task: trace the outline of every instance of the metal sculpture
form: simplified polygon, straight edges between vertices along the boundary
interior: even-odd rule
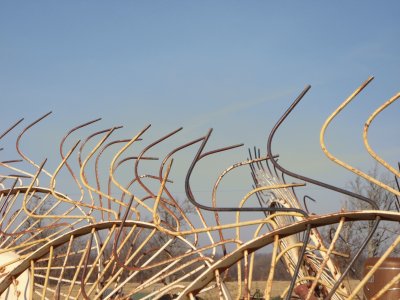
[[[34,162],[22,150],[21,141],[29,129],[45,118],[47,114],[25,127],[16,139],[16,149],[22,160],[2,160],[0,200],[0,299],[160,299],[167,296],[173,298],[250,299],[254,289],[254,255],[259,250],[271,247],[272,259],[262,292],[256,291],[266,299],[271,299],[277,262],[282,261],[291,279],[280,290],[280,299],[356,299],[379,267],[400,243],[400,237],[395,236],[392,244],[365,276],[353,286],[344,283],[351,269],[382,221],[397,223],[400,219],[399,211],[381,211],[375,200],[289,171],[281,166],[272,150],[273,136],[280,125],[308,91],[308,86],[279,120],[269,135],[266,155],[262,156],[259,149],[250,150],[248,159],[231,166],[221,173],[212,189],[211,201],[197,201],[190,184],[193,171],[198,163],[209,156],[241,146],[237,145],[204,152],[212,130],[204,136],[180,145],[158,157],[147,155],[157,146],[179,132],[181,128],[143,146],[148,125],[132,138],[110,140],[119,127],[114,127],[92,133],[83,140],[71,141],[74,134],[100,120],[97,119],[75,127],[68,132],[61,141],[59,149],[61,160],[52,172],[46,168],[46,160],[40,163]],[[372,209],[359,211],[343,211],[325,215],[310,214],[305,204],[301,204],[295,193],[296,188],[307,183],[317,185],[368,203]],[[234,207],[220,207],[217,200],[217,190],[223,178],[233,170],[249,166],[255,185]],[[184,148],[198,147],[184,181],[187,203],[179,202],[168,187],[173,184],[170,176],[175,155]],[[372,221],[370,231],[355,253],[341,253],[336,247],[346,222]],[[323,124],[320,139],[322,148],[327,158],[399,197],[400,191],[335,158],[327,149],[324,142],[325,130],[332,120],[373,78],[369,78]],[[373,151],[368,142],[368,128],[378,114],[400,97],[398,93],[374,112],[366,123],[363,137],[368,153],[398,178],[400,172],[386,162]],[[378,291],[371,299],[378,299],[400,280],[400,273]],[[332,224],[332,240],[325,240],[317,229]],[[143,174],[143,164],[162,158],[158,167]],[[345,269],[340,270],[336,262],[341,256],[350,257],[350,262]],[[19,120],[1,135],[0,139],[14,131],[23,120]],[[107,171],[100,168],[112,151]],[[259,213],[250,219],[241,220],[246,212]],[[287,183],[284,176],[299,179],[300,183]],[[253,232],[250,238],[241,232],[244,227]],[[228,271],[235,268],[236,278],[228,278]],[[66,178],[71,179],[75,186],[62,184]],[[229,282],[235,282],[235,296],[230,286]],[[245,205],[250,199],[258,200],[251,205]],[[235,219],[231,221],[226,215],[233,215]],[[65,144],[72,144],[68,150]]]

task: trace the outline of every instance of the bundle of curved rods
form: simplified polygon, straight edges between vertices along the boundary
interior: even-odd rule
[[[59,148],[61,160],[52,172],[45,168],[46,162],[36,163],[22,151],[21,142],[28,131],[51,113],[45,115],[24,128],[16,139],[16,151],[22,159],[2,161],[0,165],[8,174],[0,173],[0,299],[129,299],[134,296],[143,299],[157,299],[167,295],[175,295],[177,299],[208,297],[215,299],[250,299],[254,284],[254,256],[257,251],[272,245],[272,260],[262,293],[267,300],[271,297],[277,262],[282,261],[292,279],[280,296],[288,300],[295,295],[303,299],[352,299],[357,297],[368,280],[398,245],[400,238],[396,237],[378,262],[355,287],[346,286],[343,282],[382,221],[399,222],[400,218],[398,211],[381,211],[373,199],[288,171],[280,165],[272,151],[272,142],[275,132],[311,87],[307,87],[283,115],[272,130],[267,142],[267,155],[262,156],[260,150],[249,151],[249,158],[231,166],[219,175],[212,190],[211,207],[197,201],[190,184],[190,178],[196,166],[203,158],[242,146],[236,145],[204,152],[212,130],[204,136],[188,142],[164,154],[158,169],[145,173],[141,171],[144,162],[160,159],[147,154],[179,132],[180,128],[142,147],[149,125],[132,138],[109,140],[121,126],[96,131],[83,140],[69,141],[74,134],[99,121],[98,119],[74,127],[62,138]],[[309,214],[306,205],[299,202],[294,189],[306,183],[286,183],[285,176],[341,193],[367,203],[371,206],[371,210],[352,212],[344,211],[326,215]],[[255,186],[233,207],[221,207],[217,205],[217,191],[222,180],[231,170],[249,165]],[[351,260],[345,270],[339,270],[333,257],[350,255],[336,251],[335,247],[346,222],[356,222],[375,221],[370,231],[356,252],[351,254]],[[198,149],[189,168],[184,183],[188,202],[182,203],[173,196],[171,175],[174,159],[180,151],[196,145]],[[332,120],[373,78],[370,78],[345,100],[323,125],[320,137],[322,149],[329,159],[398,197],[400,192],[334,157],[326,148],[324,140],[325,130]],[[399,98],[398,93],[376,110],[366,122],[363,138],[366,148],[373,158],[395,175],[396,183],[400,173],[376,154],[368,144],[368,128],[377,115]],[[323,240],[317,228],[335,224],[332,241]],[[400,279],[400,275],[395,277],[372,298],[377,299],[386,292]],[[227,283],[235,267],[236,297]],[[113,149],[118,148],[112,155],[107,172],[102,169],[106,157]],[[0,140],[13,131],[23,120],[21,119],[0,135]],[[226,223],[221,214],[235,213],[235,221]],[[252,212],[252,220],[243,221],[240,217],[247,212]],[[243,227],[254,231],[251,237],[240,233]],[[245,205],[253,197],[259,202],[252,206]],[[74,185],[64,183],[66,177],[73,180]],[[25,168],[15,167],[20,163],[25,163]],[[65,150],[67,144],[72,144],[71,149]]]

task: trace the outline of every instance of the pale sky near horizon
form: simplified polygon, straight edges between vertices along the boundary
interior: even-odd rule
[[[210,127],[214,128],[213,148],[243,142],[247,146],[230,157],[232,163],[247,158],[246,147],[259,146],[265,152],[268,132],[283,112],[308,83],[313,87],[277,134],[274,149],[288,169],[341,186],[354,176],[329,162],[322,154],[318,144],[319,130],[327,116],[354,90],[372,74],[376,78],[335,122],[328,131],[327,142],[334,153],[366,171],[374,166],[363,148],[361,138],[363,123],[377,107],[400,90],[400,2],[393,1],[177,1],[1,1],[0,6],[0,92],[2,107],[1,131],[23,116],[27,124],[52,109],[53,113],[26,141],[25,148],[38,160],[42,160],[40,141],[44,145],[53,139],[57,141],[73,126],[98,117],[103,117],[101,128],[123,124],[124,136],[132,136],[145,126],[151,123],[154,136],[160,136],[183,125],[182,139],[186,141],[205,134]],[[392,165],[397,164],[400,143],[398,137],[400,104],[395,104],[377,118],[370,130],[371,146]],[[245,190],[236,180],[224,189],[229,196],[236,189]],[[208,176],[204,171],[196,180],[201,181]],[[199,185],[199,192],[206,188]],[[321,199],[319,208],[325,205]]]

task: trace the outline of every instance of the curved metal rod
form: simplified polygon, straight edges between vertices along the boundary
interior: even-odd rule
[[[129,190],[133,184],[137,181],[137,177],[133,177],[130,181],[121,191],[122,191],[120,199],[121,202],[123,202],[126,194],[128,194],[124,191],[129,191]],[[131,157],[127,157],[118,161],[114,167],[113,168],[113,173],[115,173],[120,166],[130,160],[135,160],[139,158],[137,156],[133,156]],[[140,176],[140,178],[149,178],[157,180],[159,179],[157,176],[146,174]],[[108,193],[111,194],[112,179],[109,175],[108,182]],[[158,158],[156,157],[143,157],[140,159],[145,160],[158,160]],[[121,215],[122,211],[122,207],[120,204],[118,207],[118,215]],[[145,198],[140,199],[140,201],[144,202],[144,200],[149,198],[153,198],[155,197],[149,195],[148,197],[143,197]],[[139,202],[138,201],[134,207],[137,208],[139,204]],[[168,180],[168,182],[173,183],[172,181]]]
[[[115,129],[116,128],[112,128],[98,143],[92,150],[84,160],[80,169],[80,177],[84,185],[88,190],[97,194],[102,194],[102,196],[110,200],[122,205],[126,206],[127,205],[123,203],[110,195],[108,195],[90,185],[87,180],[84,172],[85,170],[86,165],[93,155],[114,131]],[[119,217],[118,216],[116,212],[111,210],[111,214],[112,212],[117,219]],[[105,211],[109,211],[107,209],[103,208]],[[92,200],[93,202],[93,197]]]
[[[165,186],[172,166],[173,160],[172,158],[169,163],[164,177],[161,182],[159,190],[157,194],[157,196],[154,202],[153,209],[153,222],[158,225],[159,225],[160,219],[160,217],[158,213],[157,212],[160,201],[161,200],[164,189]],[[179,222],[174,213],[172,217],[176,218],[176,222],[179,223]]]
[[[320,134],[320,145],[324,153],[330,160],[346,169],[376,185],[392,193],[396,194],[400,196],[400,192],[387,185],[373,177],[372,177],[365,173],[342,161],[337,158],[328,151],[325,144],[324,138],[326,129],[330,123],[338,114],[342,110],[353,100],[358,93],[360,93],[373,78],[372,76],[366,81],[358,88],[338,107],[326,120],[321,129]]]
[[[199,156],[198,160],[199,160],[209,155],[214,154],[225,151],[233,149],[239,147],[243,146],[243,144],[239,144],[231,146],[230,146],[214,150],[207,152]],[[215,220],[218,227],[219,225],[220,227],[219,216],[218,211],[214,211]],[[216,203],[214,201],[214,192],[213,190],[212,199],[212,206],[215,207],[216,207]],[[222,234],[221,233],[222,229],[221,229],[219,230],[218,230],[220,234],[220,240],[224,240],[224,238]],[[224,254],[226,254],[226,250],[225,245],[222,245],[222,249]],[[224,276],[228,275],[227,274],[226,272]],[[214,247],[213,251],[215,249]]]
[[[201,141],[202,139],[203,138],[198,138],[180,146],[176,148],[166,155],[161,164],[159,170],[159,177],[160,183],[162,182],[163,174],[163,170],[166,163],[173,155],[179,151],[191,146]],[[186,215],[186,214],[169,191],[167,187],[165,185],[164,190],[164,191],[168,196],[174,202],[174,206],[180,213],[191,229],[195,228],[191,221],[190,220]],[[194,234],[194,245],[197,245],[198,239],[198,234]]]
[[[73,128],[68,132],[65,134],[61,141],[59,146],[59,150],[61,157],[62,161],[65,157],[65,156],[63,152],[63,147],[66,140],[72,133],[84,127],[92,124],[102,119],[100,118],[93,120],[77,126]],[[67,161],[64,163],[76,184],[81,194],[81,199],[83,198],[84,192],[82,187],[79,181],[68,162]]]
[[[261,161],[263,161],[269,159],[268,157],[259,157],[261,158],[256,158],[240,162],[232,165],[223,171],[218,178],[214,184],[212,192],[212,199],[213,207],[216,207],[216,198],[217,190],[222,179],[225,175],[234,169],[242,166],[260,162]]]
[[[161,204],[165,203],[166,204],[173,206],[175,204],[164,197],[159,198],[162,200]],[[155,196],[148,195],[140,199],[142,200],[140,201],[144,202],[147,200],[156,198],[156,196]],[[157,176],[145,175],[141,175],[141,178],[149,178],[154,179],[158,181],[159,178]],[[136,182],[136,179],[132,179],[126,186],[125,189],[129,189],[132,185],[132,184]],[[136,209],[139,205],[139,203],[135,203],[137,204],[131,206],[135,208]],[[121,198],[121,203],[125,197],[126,194],[123,194]],[[121,212],[121,208],[118,213],[120,216]],[[166,182],[169,182],[168,178]],[[165,207],[165,209],[169,209],[167,208]]]
[[[51,178],[50,183],[50,188],[52,192],[52,195],[57,199],[64,202],[69,203],[80,209],[80,210],[84,216],[74,216],[74,218],[83,218],[88,219],[94,221],[94,217],[90,215],[93,209],[98,209],[100,210],[104,208],[102,208],[95,206],[93,201],[89,204],[82,202],[82,198],[78,201],[73,200],[71,199],[67,199],[60,197],[59,198],[55,192],[55,184],[56,180],[55,179],[67,160],[72,154],[75,149],[76,149],[80,142],[80,139],[69,151],[60,164],[59,164]],[[81,208],[82,206],[90,209],[89,213],[84,212]],[[73,216],[68,216],[71,217]]]
[[[135,177],[129,181],[123,189],[121,194],[120,201],[123,202],[126,195],[129,190],[134,183],[137,182],[137,178]],[[113,172],[115,172],[121,164],[126,162],[129,160],[135,160],[139,158],[135,156],[133,157],[127,157],[118,162],[116,166],[114,168]],[[136,209],[140,204],[142,201],[143,203],[148,199],[155,199],[156,197],[157,196],[148,195],[140,199],[141,202],[136,201],[136,203],[133,207]],[[153,179],[158,181],[160,177],[153,175],[148,174],[144,174],[139,176],[141,178],[146,178]],[[174,206],[174,202],[171,202],[164,198],[162,198],[162,200],[161,205],[167,210],[169,209],[163,205],[168,204]],[[158,158],[150,157],[143,157],[140,159],[145,160],[158,160]],[[120,216],[122,208],[120,204],[119,207],[118,213]],[[168,179],[167,178],[167,182],[172,183],[173,183],[173,181]],[[109,185],[111,184],[110,181],[112,179],[109,179]]]
[[[364,127],[363,136],[364,144],[369,154],[382,165],[396,176],[400,178],[400,172],[394,168],[374,152],[370,146],[368,140],[368,130],[371,123],[377,115],[385,109],[390,105],[400,98],[400,93],[398,93],[390,99],[381,106],[372,114],[371,115],[366,122]]]
[[[51,111],[36,120],[23,129],[23,130],[19,135],[17,138],[16,143],[16,149],[19,155],[26,161],[38,169],[39,167],[39,165],[38,165],[26,156],[20,149],[19,144],[20,146],[20,141],[22,137],[26,132],[29,129],[41,121],[52,113]],[[47,175],[51,178],[51,174],[44,169],[42,171]]]
[[[82,155],[83,149],[90,139],[91,139],[97,135],[99,135],[105,133],[109,133],[111,130],[112,132],[118,129],[122,128],[122,126],[117,126],[115,127],[109,128],[99,131],[97,131],[89,135],[82,143],[79,149],[78,154],[78,158],[79,166],[81,167],[83,163],[82,162]]]
[[[141,176],[139,176],[138,171],[139,164],[145,153],[150,149],[161,142],[175,134],[181,130],[182,130],[182,126],[157,140],[145,147],[138,156],[135,162],[134,169],[135,178],[140,186],[150,195],[155,198],[156,196],[143,182],[141,179]],[[179,227],[179,223],[178,218],[173,211],[167,208],[163,202],[164,201],[161,201],[161,205],[172,217],[176,222],[178,225],[178,229]],[[119,156],[122,152],[122,151],[126,149],[129,144],[122,149],[117,155],[114,159]],[[131,195],[129,191],[128,190],[124,190],[120,186],[118,187],[128,194]],[[141,201],[137,199],[137,202],[141,203]]]
[[[115,178],[114,176],[115,166],[116,161],[118,160],[122,153],[136,141],[149,129],[151,125],[148,125],[143,129],[136,135],[125,145],[123,146],[113,158],[111,162],[110,167],[109,175],[113,183],[123,192],[124,192],[130,196],[133,196],[136,202],[138,203],[149,212],[153,214],[153,209],[140,200],[139,198],[133,195],[130,191],[125,189]],[[139,183],[139,181],[138,177],[135,171],[135,175]],[[137,211],[137,215],[139,218],[140,214],[139,211]],[[138,160],[139,158],[140,160],[140,154],[139,156]]]
[[[18,236],[26,234],[31,234],[39,231],[43,229],[50,229],[62,226],[70,225],[66,223],[57,224],[53,224],[49,225],[45,228],[44,227],[40,228],[29,229],[23,230],[16,232],[8,233],[2,230],[2,227],[3,223],[0,223],[0,236],[8,237],[11,236]],[[3,208],[7,208],[10,196],[18,181],[18,179],[16,179],[13,184],[11,188],[9,190],[3,204],[0,209],[0,213],[5,209]],[[18,211],[17,210],[14,214],[18,213]],[[5,213],[6,212],[3,212],[3,217]],[[15,228],[18,229],[19,227]],[[7,229],[8,228],[4,229],[7,230]]]
[[[179,128],[158,139],[144,148],[138,156],[138,158],[135,163],[134,170],[137,180],[141,187],[148,193],[153,196],[155,196],[152,192],[140,179],[138,172],[139,163],[141,159],[142,156],[151,148],[163,141],[172,136],[183,129],[182,127]]]
[[[308,177],[297,174],[286,169],[281,166],[275,159],[271,159],[272,164],[279,170],[287,175],[307,182],[337,192],[353,197],[365,202],[369,203],[374,209],[379,210],[378,205],[372,200],[368,198],[350,191],[319,181]],[[311,87],[309,84],[300,94],[294,101],[286,111],[277,122],[271,131],[268,138],[267,145],[267,152],[268,156],[273,157],[272,148],[272,140],[276,131],[295,107],[305,95]]]
[[[95,172],[96,184],[97,190],[101,190],[100,180],[98,174],[99,174],[98,170],[98,166],[100,158],[103,153],[109,146],[119,143],[125,142],[129,142],[131,140],[125,139],[127,140],[120,140],[112,141],[102,147],[96,157],[95,162]],[[103,202],[102,200],[103,198],[101,194],[98,194],[98,197],[101,208],[103,206]],[[111,204],[109,200],[108,201],[108,209],[111,209]],[[104,216],[102,211],[101,213],[101,217],[103,221],[104,220]],[[107,194],[111,194],[109,190]],[[110,189],[111,184],[109,184],[109,189]],[[110,177],[109,179],[109,183],[111,181]],[[110,218],[110,215],[107,216]]]
[[[22,207],[26,214],[30,217],[37,219],[42,219],[51,218],[55,219],[59,217],[60,216],[54,215],[49,216],[47,215],[35,214],[31,213],[27,207],[27,197],[34,189],[33,185],[37,178],[40,174],[43,169],[44,166],[47,161],[47,159],[46,159],[40,164],[38,169],[35,175],[25,193],[22,202]],[[55,227],[66,226],[66,227],[71,226],[69,223],[58,223],[60,224],[56,224],[45,226],[40,227],[42,228],[38,228],[38,230],[43,229],[41,230],[51,229]]]
[[[277,208],[255,207],[247,207],[243,208],[233,207],[212,207],[200,204],[195,199],[190,186],[190,177],[192,173],[195,166],[200,159],[208,155],[218,152],[230,149],[237,147],[242,145],[237,145],[223,148],[212,151],[202,154],[202,152],[212,132],[212,129],[210,129],[206,136],[205,136],[193,161],[187,173],[185,181],[185,191],[189,201],[198,208],[210,211],[222,211],[226,212],[239,211],[254,211],[261,212],[265,211],[274,212],[280,211],[281,212],[297,212],[307,217],[307,212],[297,208]]]

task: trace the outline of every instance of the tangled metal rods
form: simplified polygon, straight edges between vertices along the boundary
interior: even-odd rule
[[[59,146],[60,160],[53,168],[46,160],[38,163],[28,157],[22,149],[21,142],[30,129],[50,114],[47,114],[25,127],[16,138],[16,150],[21,159],[0,162],[0,299],[159,299],[167,297],[181,299],[251,299],[255,288],[262,289],[263,298],[304,299],[357,299],[362,293],[362,289],[384,261],[396,248],[400,242],[400,237],[396,236],[376,264],[355,284],[347,284],[353,265],[360,259],[367,244],[383,222],[397,224],[400,220],[399,211],[382,211],[375,200],[289,171],[281,166],[272,150],[273,136],[281,124],[308,91],[308,86],[284,114],[270,133],[265,157],[258,148],[250,151],[248,158],[225,169],[217,178],[211,192],[211,205],[205,205],[206,201],[198,201],[190,184],[193,171],[201,159],[241,146],[237,145],[204,152],[212,130],[204,136],[180,145],[165,153],[160,144],[173,138],[182,128],[176,130],[151,142],[146,142],[147,126],[132,138],[124,139],[113,138],[120,126],[97,131],[88,135],[85,139],[73,141],[73,136],[86,130],[101,119],[94,120],[72,128],[62,139]],[[306,204],[301,204],[294,190],[307,182],[352,197],[369,205],[371,210],[342,211],[324,215],[309,214]],[[251,190],[232,207],[217,205],[217,192],[222,180],[234,170],[245,166],[249,167],[254,184]],[[332,120],[373,78],[369,78],[327,119],[321,130],[320,140],[322,149],[329,159],[398,197],[400,191],[341,161],[327,150],[324,140],[325,130]],[[198,147],[184,181],[187,201],[180,201],[173,193],[174,162],[182,151],[191,148]],[[343,252],[339,245],[346,224],[368,221],[371,225],[364,239],[352,253]],[[398,93],[374,112],[366,123],[363,136],[365,145],[372,157],[398,178],[400,173],[376,154],[368,144],[368,128],[376,116],[398,98]],[[388,291],[400,278],[399,274],[377,292],[373,299],[377,299]],[[266,250],[272,251],[271,259],[260,267],[256,254]],[[289,281],[277,281],[278,262],[282,262]],[[15,131],[23,120],[19,120],[0,136],[0,140]],[[344,257],[350,261],[344,269],[337,262]],[[286,183],[287,176],[301,180],[301,183]],[[329,225],[331,239],[322,234]],[[152,167],[157,159],[161,161],[156,168]]]

